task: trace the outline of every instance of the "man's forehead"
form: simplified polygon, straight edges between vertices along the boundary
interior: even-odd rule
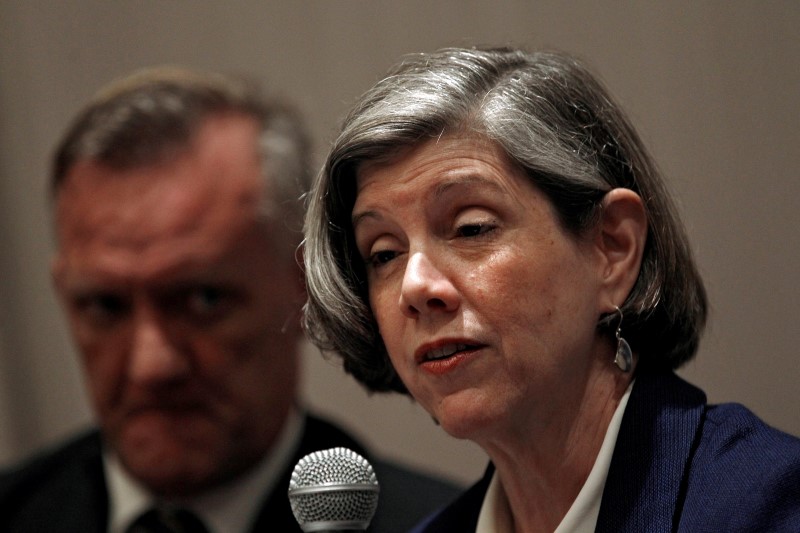
[[[250,263],[261,263],[268,256],[270,261],[278,260],[271,232],[265,233],[260,223],[226,222],[222,219],[203,219],[194,224],[181,221],[154,224],[154,217],[145,223],[114,223],[102,226],[87,224],[83,233],[79,225],[73,233],[62,237],[58,254],[63,268],[76,282],[82,279],[91,284],[140,283],[165,285],[195,280],[208,282],[225,278],[234,278],[242,271],[250,268]]]
[[[260,127],[256,121],[249,116],[229,113],[207,116],[189,138],[176,144],[171,141],[162,146],[149,150],[151,157],[135,162],[121,163],[114,159],[107,161],[102,157],[89,156],[76,160],[66,173],[64,181],[60,182],[59,194],[65,188],[83,185],[90,188],[95,187],[107,177],[119,181],[136,181],[116,179],[133,177],[139,178],[138,186],[147,186],[147,177],[153,182],[171,178],[177,181],[184,178],[187,182],[218,179],[225,182],[240,182],[238,186],[265,187],[261,150],[259,146]],[[132,146],[130,150],[135,153],[138,147]],[[147,145],[146,140],[141,140],[142,144]]]
[[[57,207],[58,222],[61,229],[68,232],[111,233],[116,231],[128,234],[133,238],[154,238],[163,233],[169,234],[197,230],[202,226],[214,231],[216,224],[236,224],[253,218],[259,213],[260,192],[254,184],[246,186],[242,181],[228,180],[223,176],[201,176],[192,180],[190,170],[174,173],[168,168],[135,170],[112,173],[105,169],[85,167],[82,173],[77,173],[58,198]]]
[[[58,205],[58,230],[60,254],[75,268],[113,273],[147,276],[183,269],[207,269],[216,262],[231,262],[235,254],[247,254],[242,246],[269,247],[271,231],[265,233],[255,190],[232,187],[224,180],[202,180],[189,187],[174,178],[153,179],[149,176],[133,177],[106,176],[98,179],[92,188],[92,176],[84,175],[75,180],[73,190],[64,189]]]

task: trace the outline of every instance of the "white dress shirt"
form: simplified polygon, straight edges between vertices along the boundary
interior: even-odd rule
[[[250,529],[259,512],[263,496],[270,492],[298,446],[303,430],[303,419],[296,410],[292,410],[285,426],[278,437],[272,452],[247,473],[237,478],[232,482],[196,497],[170,503],[192,511],[201,519],[210,533],[245,533]],[[126,529],[138,516],[156,503],[155,497],[123,468],[116,455],[106,450],[103,459],[109,498],[109,533],[124,533]]]

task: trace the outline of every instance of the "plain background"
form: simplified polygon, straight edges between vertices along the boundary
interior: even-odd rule
[[[0,429],[0,465],[17,460],[91,423],[80,370],[50,283],[49,264],[52,248],[46,190],[49,158],[55,142],[79,107],[102,85],[139,67],[168,63],[248,75],[262,81],[268,92],[289,97],[307,116],[320,159],[347,107],[402,55],[451,45],[502,44],[565,50],[584,58],[600,75],[631,116],[676,193],[712,303],[711,320],[698,357],[680,373],[705,389],[713,402],[740,400],[773,425],[800,435],[799,370],[795,355],[800,342],[798,273],[800,269],[799,151],[800,103],[800,3],[793,1],[683,1],[659,2],[406,0],[168,1],[87,0],[83,1],[0,0]],[[481,473],[486,459],[477,447],[448,438],[415,404],[399,396],[369,397],[336,367],[308,348],[304,389],[309,405],[342,421],[383,453],[465,482]]]

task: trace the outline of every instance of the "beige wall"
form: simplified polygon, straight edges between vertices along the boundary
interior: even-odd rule
[[[345,109],[401,54],[457,44],[513,44],[564,49],[584,57],[593,64],[628,110],[676,190],[713,303],[710,327],[698,358],[681,373],[705,388],[713,401],[741,400],[774,425],[800,435],[798,344],[800,245],[798,128],[800,124],[800,4],[793,1],[558,2],[554,1],[308,0],[219,2],[215,0],[134,2],[95,0],[77,2],[0,0],[0,388],[0,462],[8,462],[54,441],[89,421],[77,363],[49,285],[48,260],[51,250],[45,195],[47,160],[55,140],[77,108],[100,85],[135,68],[165,62],[255,75],[274,91],[288,95],[307,113],[320,155]],[[411,402],[397,396],[368,399],[360,389],[309,349],[305,387],[309,403],[344,420],[385,452],[464,480],[477,476],[484,460],[479,449],[447,438]]]

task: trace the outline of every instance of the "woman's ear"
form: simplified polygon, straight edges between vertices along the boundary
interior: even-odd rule
[[[632,289],[638,277],[647,236],[647,219],[643,202],[640,196],[632,190],[623,188],[615,188],[606,194],[601,203],[601,217],[595,233],[596,245],[601,259],[599,276],[603,289],[603,297],[600,303],[602,312],[607,312],[622,304]]]

